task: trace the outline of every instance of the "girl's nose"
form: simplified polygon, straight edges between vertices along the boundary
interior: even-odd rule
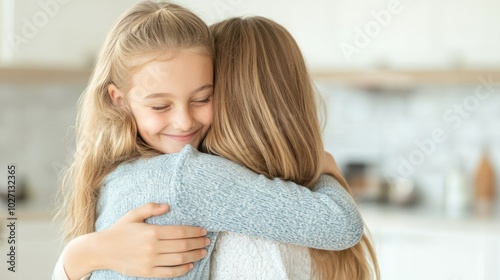
[[[180,131],[188,131],[192,128],[193,128],[195,124],[195,120],[189,108],[179,108],[176,113],[173,117],[174,118],[172,124],[173,128]]]

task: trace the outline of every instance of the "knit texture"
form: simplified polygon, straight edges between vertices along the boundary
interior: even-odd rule
[[[129,211],[149,202],[166,203],[170,204],[170,210],[165,214],[147,219],[147,223],[158,225],[188,225],[204,227],[208,230],[207,237],[211,239],[211,243],[207,248],[208,253],[205,258],[195,263],[194,268],[186,275],[171,279],[209,279],[210,259],[218,233],[222,231],[233,232],[301,246],[330,250],[341,250],[352,247],[359,242],[364,230],[363,222],[354,201],[338,182],[331,177],[324,175],[319,178],[312,191],[296,184],[278,179],[268,179],[224,158],[201,153],[188,144],[181,152],[174,154],[167,154],[147,159],[140,159],[122,164],[106,177],[101,188],[97,209],[96,231],[101,231],[111,226]],[[109,270],[100,270],[92,272],[91,279],[154,279],[146,278],[127,277]]]
[[[218,236],[210,262],[210,280],[254,280],[258,279],[273,280],[311,280],[311,261],[308,248],[302,246],[272,241],[266,239],[230,232],[221,232]]]

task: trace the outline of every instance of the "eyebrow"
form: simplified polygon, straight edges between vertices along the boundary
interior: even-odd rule
[[[171,93],[152,93],[145,97],[144,99],[152,99],[165,96],[172,95]],[[211,84],[206,84],[192,91],[190,94],[194,94],[205,90],[211,88],[213,88],[213,85]]]

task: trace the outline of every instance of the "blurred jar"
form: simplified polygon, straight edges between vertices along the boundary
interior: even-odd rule
[[[394,178],[389,181],[388,186],[388,201],[393,204],[401,206],[409,206],[415,204],[417,201],[417,191],[416,186],[414,181],[408,178],[398,177],[400,178]]]
[[[346,180],[353,192],[354,197],[357,201],[368,202],[379,202],[385,199],[386,193],[383,183],[383,179],[379,168],[375,165],[363,162],[351,162],[344,167]]]
[[[444,177],[444,201],[443,201],[445,213],[450,216],[455,217],[463,216],[469,212],[472,200],[472,190],[469,178],[465,173],[464,169],[460,161],[454,159]]]
[[[488,155],[488,151],[489,150],[485,149],[481,158],[478,166],[476,171],[475,180],[475,203],[476,211],[480,214],[486,214],[491,212],[494,203],[495,193],[495,179],[493,167]]]

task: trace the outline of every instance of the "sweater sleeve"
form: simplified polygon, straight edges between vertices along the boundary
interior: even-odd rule
[[[170,210],[165,214],[148,218],[146,222],[158,225],[187,225],[203,227],[210,232],[227,231],[313,248],[329,250],[342,250],[356,245],[362,237],[364,230],[364,224],[355,203],[351,197],[337,181],[330,176],[322,175],[314,186],[313,191],[292,182],[268,178],[221,157],[201,153],[189,145],[178,154],[165,155],[121,165],[113,173],[108,176],[101,191],[97,208],[98,216],[96,223],[96,231],[104,230],[113,224],[130,210],[149,202],[166,203],[170,204]]]
[[[172,211],[177,211],[178,218],[186,224],[205,227],[210,231],[228,231],[260,237],[280,242],[290,243],[313,248],[331,250],[341,250],[357,245],[364,231],[363,222],[355,203],[351,197],[337,181],[329,176],[323,175],[316,183],[313,191],[292,182],[288,182],[278,179],[269,179],[226,159],[197,152],[183,153],[171,179],[175,195],[171,207]]]

